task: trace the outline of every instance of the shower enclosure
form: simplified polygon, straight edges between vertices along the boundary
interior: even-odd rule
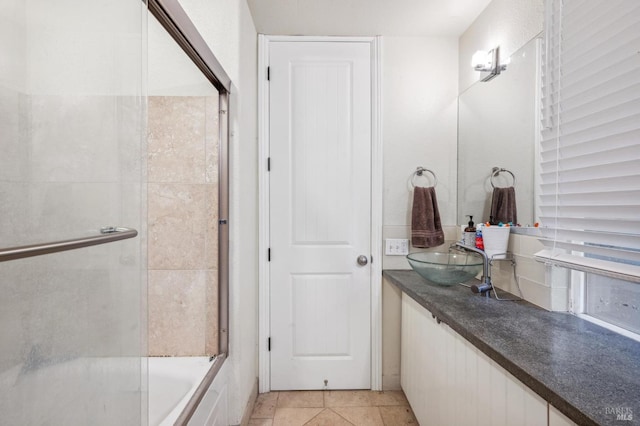
[[[6,0],[0,6],[0,222],[0,249],[69,240],[100,244],[30,257],[5,251],[0,263],[0,423],[15,425],[139,425],[147,423],[146,248],[145,244],[146,190],[143,177],[146,136],[146,63],[147,7],[145,2],[128,0]],[[110,227],[124,227],[141,231],[139,236],[134,231],[100,230]]]
[[[228,353],[228,177],[227,166],[230,80],[176,0],[67,0],[6,0],[0,8],[0,164],[0,423],[15,425],[163,425],[182,424],[226,410],[226,392],[214,401],[206,396]]]

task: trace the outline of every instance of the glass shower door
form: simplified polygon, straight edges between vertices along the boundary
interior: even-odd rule
[[[145,191],[142,178],[146,111],[146,3],[138,0],[6,0],[0,6],[0,126],[0,249],[101,235],[100,229],[108,226],[136,228],[141,232],[137,237],[105,244],[28,258],[0,262],[0,424],[17,425],[146,425],[146,292],[144,235]]]

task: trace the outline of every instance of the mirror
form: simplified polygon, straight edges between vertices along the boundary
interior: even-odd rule
[[[533,39],[512,55],[506,71],[487,82],[477,82],[459,96],[458,161],[458,205],[457,224],[465,224],[469,221],[467,215],[473,215],[474,223],[489,221],[493,189],[492,180],[496,187],[515,186],[517,213],[518,224],[525,226],[535,223],[536,147],[539,115],[538,110],[540,37]],[[515,177],[515,185],[509,172],[502,172],[491,179],[493,167],[509,170]]]

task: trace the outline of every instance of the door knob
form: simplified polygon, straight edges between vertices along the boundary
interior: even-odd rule
[[[364,255],[359,255],[357,259],[357,263],[361,266],[363,266],[367,265],[368,261],[368,257]]]

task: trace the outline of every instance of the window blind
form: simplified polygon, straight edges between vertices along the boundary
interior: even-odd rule
[[[544,250],[536,254],[537,260],[633,281],[640,282],[640,0],[547,0],[545,15],[545,46],[543,54],[541,169],[540,207]]]

